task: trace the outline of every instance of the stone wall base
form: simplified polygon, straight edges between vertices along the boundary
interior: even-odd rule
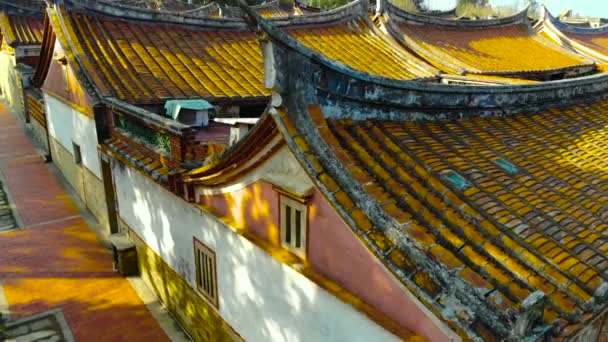
[[[70,184],[76,191],[82,201],[95,217],[105,233],[109,235],[110,233],[108,214],[103,183],[100,179],[83,165],[77,165],[72,154],[67,150],[54,138],[50,137],[50,147],[53,159],[53,163],[57,166]]]
[[[126,232],[136,246],[137,250],[138,266],[142,277],[168,309],[195,341],[222,341],[229,342],[242,340],[234,330],[223,320],[215,309],[207,302],[187,283],[185,279],[170,267],[157,253],[147,246],[143,240],[119,218],[120,231]]]
[[[49,154],[50,152],[49,145],[48,147],[47,133],[46,129],[39,123],[33,120],[29,122],[31,123],[25,125],[27,132],[27,134],[33,142],[37,148],[41,149],[44,153]]]

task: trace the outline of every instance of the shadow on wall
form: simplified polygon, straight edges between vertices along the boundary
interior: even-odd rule
[[[14,56],[10,56],[3,52],[0,52],[0,84],[1,92],[7,102],[11,107],[14,110],[21,114],[21,96],[19,92],[20,87],[19,86],[18,72],[15,68]]]
[[[213,309],[192,290],[195,286],[193,236],[216,252],[220,313],[243,338],[252,341],[285,341],[336,340],[341,338],[338,333],[346,333],[353,340],[364,340],[369,336],[357,335],[357,327],[351,326],[352,320],[344,319],[345,314],[331,310],[343,310],[338,300],[324,293],[323,306],[319,304],[320,289],[295,271],[279,262],[246,239],[231,231],[214,218],[201,214],[198,210],[134,171],[123,166],[114,169],[120,207],[121,218],[156,252],[145,251],[143,246],[138,247],[140,258],[142,272],[163,300],[197,340],[224,340],[230,338],[226,332],[214,326],[209,332],[201,327],[216,324]],[[254,203],[265,200],[249,193]],[[166,266],[156,253],[166,260],[170,267]]]

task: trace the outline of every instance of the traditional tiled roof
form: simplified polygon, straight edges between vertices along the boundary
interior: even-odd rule
[[[388,37],[374,27],[368,19],[364,1],[356,1],[343,7],[330,11],[283,19],[270,20],[286,33],[302,44],[332,60],[336,61],[356,70],[387,78],[403,80],[434,78],[439,71],[424,63],[403,49]]]
[[[225,100],[238,101],[258,101],[267,97],[268,91],[262,87],[262,56],[254,34],[241,19],[211,19],[179,17],[175,19],[165,13],[160,13],[156,16],[143,13],[135,20],[126,20],[87,11],[73,10],[60,6],[58,11],[51,11],[53,27],[68,56],[72,58],[71,63],[87,75],[101,96],[117,98],[133,104],[162,104],[167,99],[194,98],[204,98],[218,103]]]
[[[589,72],[593,70],[591,61],[546,40],[531,29],[523,12],[508,18],[489,20],[452,20],[434,17],[427,17],[404,12],[387,2],[388,29],[397,40],[430,63],[446,72],[461,74],[499,74],[506,75],[554,73],[558,71],[581,69],[579,73]]]
[[[4,44],[13,48],[20,46],[35,46],[40,45],[42,39],[43,27],[43,15],[46,4],[43,0],[24,0],[20,1],[0,0],[0,45]],[[35,64],[30,56],[29,60],[22,60],[28,64]]]
[[[11,12],[2,11],[2,7],[0,7],[0,35],[9,46],[36,45],[41,44],[43,33],[43,18],[42,13],[29,12],[17,14],[9,13]]]
[[[608,26],[593,28],[585,28],[577,27],[561,22],[550,14],[549,11],[543,8],[543,16],[537,27],[541,34],[561,45],[574,50],[579,53],[593,60],[604,63],[608,62]]]
[[[457,270],[464,280],[488,296],[488,301],[498,310],[505,313],[517,309],[532,292],[540,290],[548,296],[549,301],[543,318],[548,324],[559,318],[577,320],[593,306],[593,297],[605,284],[608,267],[608,245],[606,235],[608,228],[608,187],[603,186],[608,173],[603,165],[608,156],[604,144],[608,134],[608,115],[603,117],[608,101],[556,111],[549,111],[534,115],[519,115],[512,118],[481,119],[431,123],[399,122],[376,122],[358,123],[342,120],[329,120],[323,138],[356,182],[372,196],[394,218],[403,224],[404,231],[435,259],[453,270]],[[388,250],[391,244],[379,239],[378,246]],[[466,185],[455,184],[462,180]]]
[[[464,338],[492,340],[512,339],[516,340],[572,337],[594,323],[594,332],[600,333],[597,322],[605,320],[608,307],[608,199],[607,99],[608,75],[598,75],[567,81],[503,87],[458,87],[402,81],[392,82],[368,78],[343,70],[321,59],[301,58],[309,53],[301,47],[289,44],[272,26],[262,22],[263,30],[286,47],[274,52],[275,62],[286,70],[295,66],[288,61],[295,61],[312,76],[288,83],[278,78],[278,106],[270,110],[284,139],[330,203],[380,261],[436,316]],[[306,97],[292,96],[300,93],[319,95]]]
[[[126,142],[117,138],[111,139],[101,146],[102,151],[110,154],[122,162],[131,166],[145,175],[163,184],[166,184],[170,172],[174,172],[183,173],[187,171],[186,169],[180,169],[172,170],[158,160],[146,156]]]

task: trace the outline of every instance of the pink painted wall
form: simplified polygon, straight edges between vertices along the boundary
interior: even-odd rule
[[[280,245],[280,232],[278,224],[279,220],[279,210],[278,206],[279,196],[277,192],[273,190],[272,185],[264,181],[259,181],[244,188],[230,193],[210,196],[201,196],[200,203],[213,208],[217,213],[234,221],[237,227],[245,227],[267,241],[276,245]]]
[[[93,114],[91,99],[81,86],[70,66],[65,66],[55,60],[52,60],[48,73],[42,88],[42,90],[54,96],[57,96],[66,101],[82,108],[88,111],[84,114]]]
[[[315,271],[336,282],[369,304],[409,329],[432,341],[445,341],[449,339],[409,296],[405,292],[369,251],[319,192],[315,190],[310,203],[307,259]],[[268,182],[260,181],[240,190],[227,194],[208,196],[201,196],[201,203],[211,207],[220,214],[231,218],[237,225],[241,224],[257,235],[277,245],[280,245],[278,194]]]
[[[445,341],[449,339],[405,292],[363,244],[320,193],[316,191],[313,196],[309,218],[310,222],[308,240],[308,260],[316,271],[339,284],[375,308],[398,322],[403,326],[423,336],[431,341]]]

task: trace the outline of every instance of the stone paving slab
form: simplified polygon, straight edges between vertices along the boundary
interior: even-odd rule
[[[167,341],[170,340],[127,279],[112,270],[112,258],[108,251],[102,247],[96,236],[80,214],[77,208],[41,159],[32,157],[36,151],[4,106],[0,102],[0,171],[13,199],[15,214],[22,222],[22,229],[0,233],[0,281],[12,320],[18,320],[55,309],[60,309],[76,341]],[[57,335],[42,337],[43,333],[28,325],[28,338],[52,338]]]
[[[7,324],[3,332],[0,332],[0,337],[3,341],[10,342],[74,342],[74,338],[61,309],[56,309],[38,314]]]
[[[0,180],[0,232],[14,229],[18,226],[12,212],[11,204],[9,202],[8,197],[4,189],[4,185]]]

